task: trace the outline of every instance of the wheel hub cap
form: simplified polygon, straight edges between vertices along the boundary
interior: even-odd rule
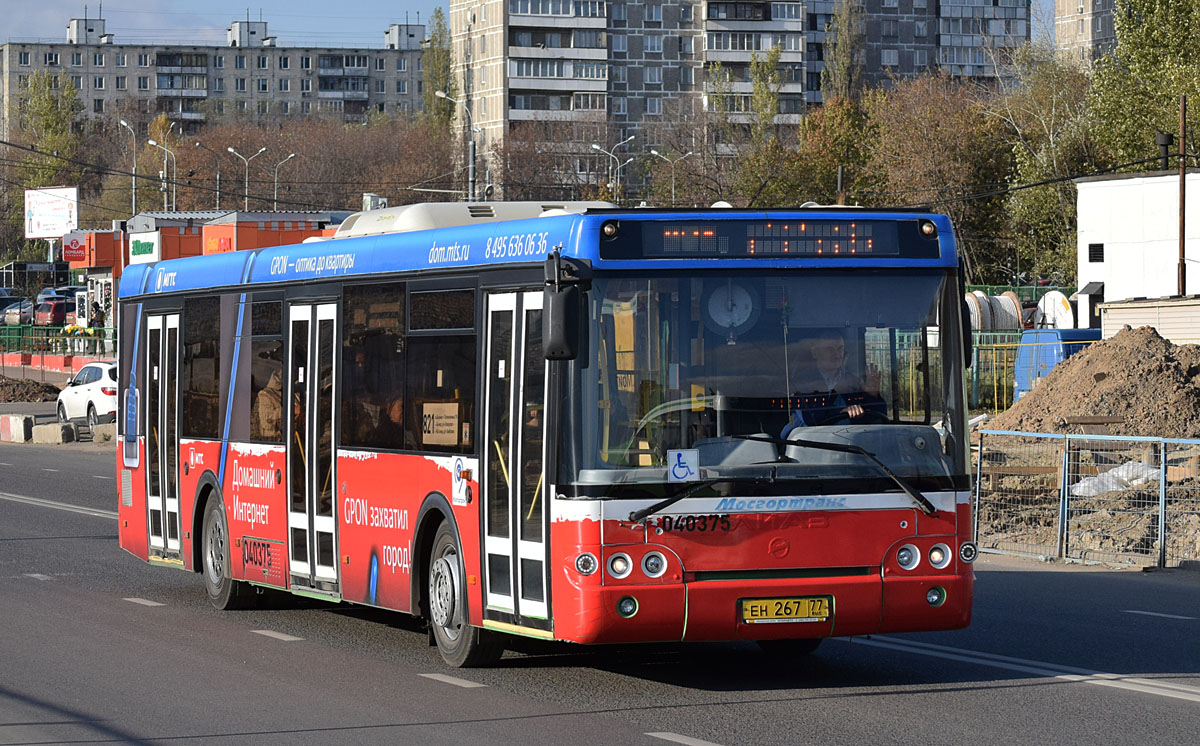
[[[434,562],[430,575],[430,599],[431,615],[435,624],[442,627],[449,627],[454,617],[455,601],[454,574],[450,559],[443,556]]]

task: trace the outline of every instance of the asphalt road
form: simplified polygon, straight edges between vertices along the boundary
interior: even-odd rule
[[[446,669],[418,625],[404,616],[280,597],[254,612],[219,612],[208,606],[198,575],[144,565],[116,544],[114,458],[111,449],[91,445],[41,446],[0,444],[0,743],[313,744],[339,743],[556,744],[959,744],[1192,744],[1200,731],[1200,573],[1063,566],[987,555],[979,562],[974,625],[965,631],[827,641],[808,661],[790,664],[763,656],[748,644],[640,646],[619,649],[527,644],[490,670]]]

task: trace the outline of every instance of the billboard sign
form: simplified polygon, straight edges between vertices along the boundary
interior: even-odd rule
[[[130,264],[158,262],[161,258],[161,237],[158,231],[150,232],[136,233],[130,233],[130,247],[129,258]]]
[[[78,187],[57,187],[42,189],[25,189],[25,239],[59,239],[65,234],[78,228]]]
[[[85,261],[87,258],[87,234],[83,232],[72,232],[66,234],[62,237],[63,243],[63,250],[62,257],[63,261],[74,262]]]

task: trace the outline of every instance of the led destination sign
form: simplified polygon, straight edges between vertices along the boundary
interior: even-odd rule
[[[860,258],[884,257],[937,258],[940,250],[935,231],[926,233],[921,230],[922,222],[932,228],[932,223],[916,219],[902,221],[806,219],[772,220],[739,220],[724,219],[712,221],[621,221],[613,238],[602,238],[600,252],[604,259],[675,258]]]

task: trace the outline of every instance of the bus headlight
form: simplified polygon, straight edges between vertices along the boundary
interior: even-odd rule
[[[646,553],[642,560],[642,569],[646,576],[653,578],[661,577],[666,572],[667,563],[665,557],[657,551]]]
[[[948,566],[952,557],[951,551],[947,545],[939,543],[933,546],[929,551],[929,563],[936,569],[942,569]]]
[[[631,618],[637,613],[638,607],[638,603],[636,599],[630,596],[627,596],[620,599],[617,604],[617,613],[623,618]]]
[[[968,541],[963,543],[960,547],[960,558],[963,563],[972,563],[977,559],[978,553],[977,545],[973,542]]]
[[[586,576],[593,574],[598,568],[598,562],[596,558],[593,554],[584,552],[576,558],[575,567],[580,574]]]
[[[946,592],[943,588],[935,586],[929,589],[926,595],[926,599],[930,606],[935,607],[941,606],[946,601]]]
[[[899,549],[896,554],[897,564],[904,570],[911,570],[915,568],[920,559],[920,550],[915,546],[910,544],[906,544]]]
[[[608,561],[608,569],[611,576],[617,579],[622,579],[628,576],[632,570],[632,563],[630,558],[627,554],[619,553],[611,556]]]

